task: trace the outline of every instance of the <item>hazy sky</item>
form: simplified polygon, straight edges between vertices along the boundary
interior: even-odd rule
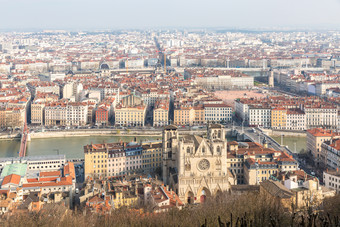
[[[0,29],[97,29],[146,28],[183,27],[214,27],[237,28],[270,28],[274,27],[311,28],[340,28],[340,0],[209,0],[205,1],[201,0],[119,0],[6,0],[0,0]]]

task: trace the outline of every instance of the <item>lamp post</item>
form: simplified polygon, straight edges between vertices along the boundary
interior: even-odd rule
[[[258,185],[258,172],[259,166],[258,162],[255,162],[256,170],[256,185]]]

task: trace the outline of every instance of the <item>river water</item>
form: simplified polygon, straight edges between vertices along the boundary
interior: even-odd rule
[[[307,150],[306,148],[307,144],[306,141],[306,137],[297,137],[287,136],[283,136],[282,139],[283,145],[287,145],[292,152],[297,153],[301,153],[306,151]],[[272,138],[280,144],[281,144],[281,136],[272,136]]]
[[[117,142],[121,140],[124,142],[128,142],[133,141],[135,137],[131,136],[87,136],[85,137],[78,137],[56,138],[38,139],[34,139],[28,143],[27,150],[27,155],[32,156],[46,155],[57,154],[65,154],[67,158],[84,158],[83,148],[85,145],[93,143],[113,142]],[[0,157],[14,157],[18,156],[18,152],[20,147],[20,140],[10,140],[6,141],[0,141]],[[284,136],[283,139],[283,144],[288,145],[290,149],[294,152],[294,142],[296,145],[296,151],[301,152],[302,150],[306,150],[306,137],[298,137]],[[161,142],[161,137],[153,136],[136,136],[137,141],[160,140]],[[279,143],[281,143],[281,136],[272,136]],[[226,138],[230,141],[234,140],[236,138]]]
[[[67,158],[84,158],[84,151],[83,147],[88,144],[95,143],[100,143],[107,142],[107,143],[123,141],[124,142],[128,142],[133,141],[135,137],[131,136],[87,136],[85,137],[76,137],[56,138],[34,139],[27,144],[27,155],[31,156],[35,156],[57,154],[65,154]],[[0,157],[14,157],[18,156],[18,152],[20,147],[20,140],[12,140],[8,141],[0,141]],[[137,141],[141,141],[151,140],[153,141],[157,139],[161,141],[161,137],[149,136],[136,136]]]

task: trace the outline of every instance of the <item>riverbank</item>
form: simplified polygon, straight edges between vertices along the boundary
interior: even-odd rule
[[[10,134],[0,135],[0,140],[12,140],[19,139],[21,138],[21,134],[19,133],[15,134]]]
[[[64,131],[54,131],[38,132],[30,133],[30,138],[31,140],[35,139],[50,138],[59,138],[76,137],[80,137],[103,136],[138,136],[155,137],[162,136],[162,129],[155,129],[151,130],[86,130]],[[206,131],[204,130],[179,130],[179,134],[195,134],[200,135],[206,133]]]
[[[97,131],[91,130],[89,131],[53,131],[43,132],[31,133],[30,136],[31,140],[33,139],[52,138],[81,137],[102,136],[161,136],[161,131],[127,131],[109,130]]]
[[[283,130],[278,130],[266,129],[262,129],[261,127],[261,129],[266,135],[271,136],[281,136],[281,135],[293,137],[306,137],[306,132],[304,131],[299,131]]]

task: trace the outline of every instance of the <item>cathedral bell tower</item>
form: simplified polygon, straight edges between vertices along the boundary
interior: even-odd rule
[[[177,157],[179,152],[178,150],[179,144],[179,140],[177,126],[173,125],[169,125],[164,128],[162,136],[162,157],[163,167],[162,172],[163,182],[168,185],[170,184],[173,177],[176,176],[178,171],[177,166],[177,162],[178,158]]]
[[[220,124],[211,124],[209,125],[208,126],[208,131],[207,135],[209,140],[225,140],[225,131],[224,127]]]

